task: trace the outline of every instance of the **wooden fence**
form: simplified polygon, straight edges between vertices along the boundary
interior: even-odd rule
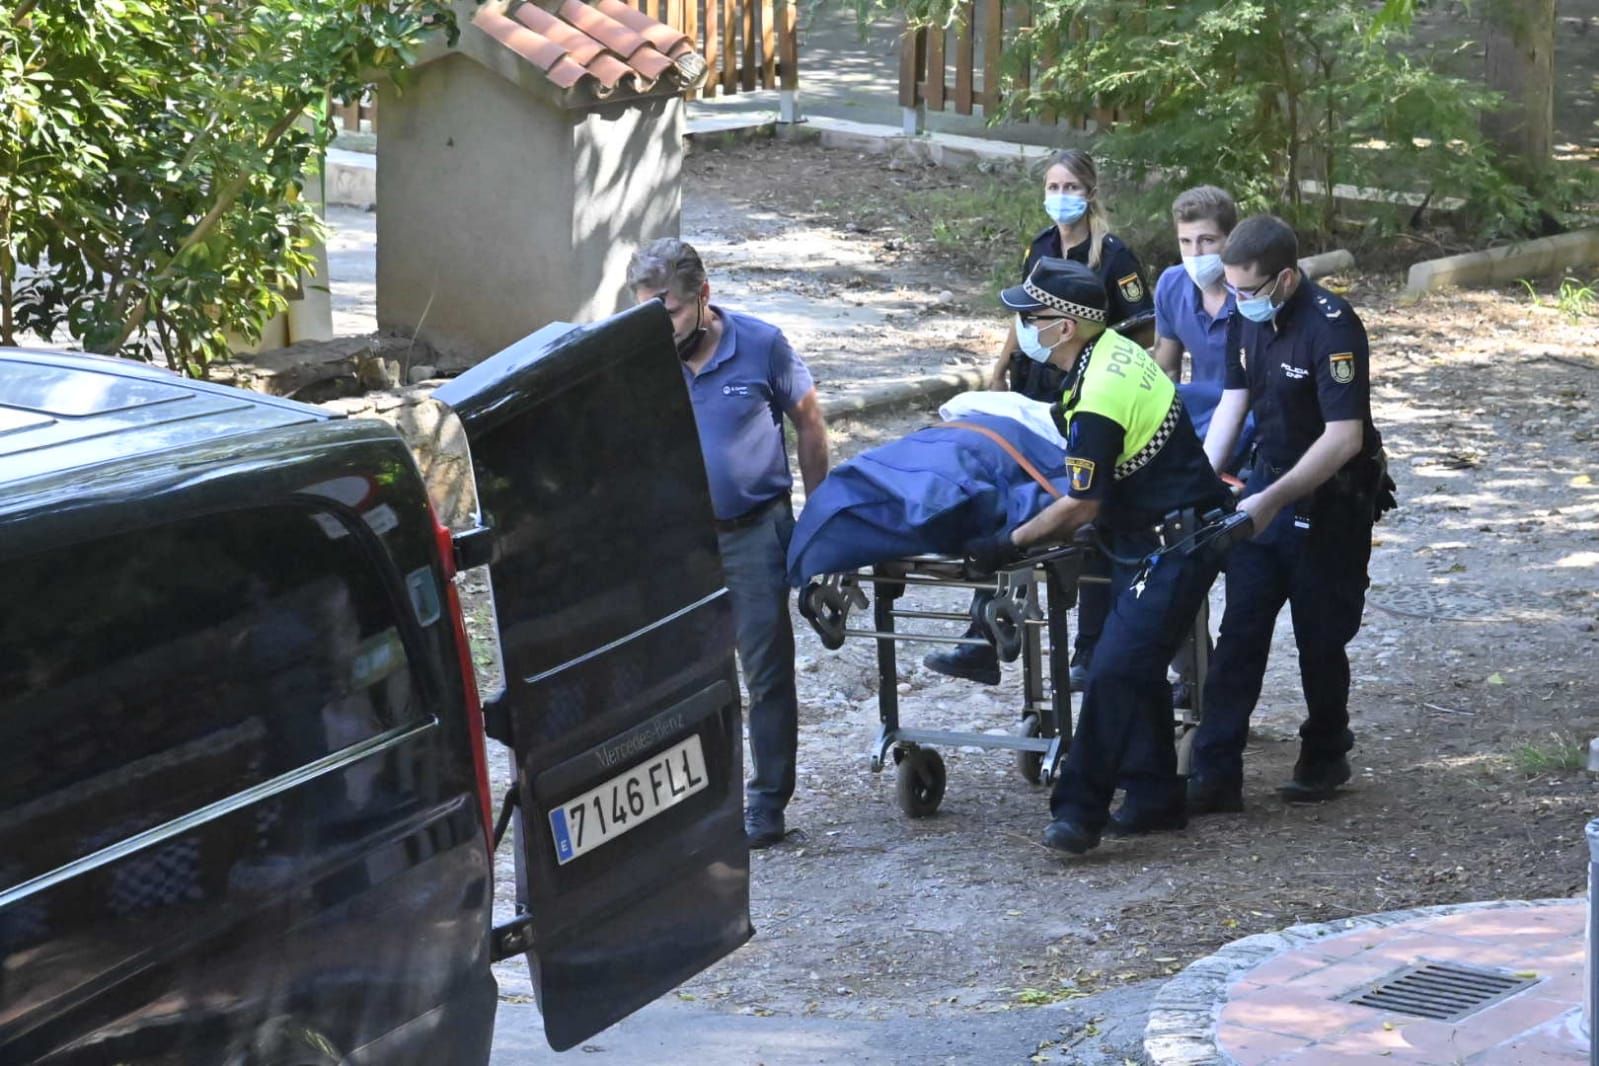
[[[707,62],[708,76],[701,89],[686,94],[690,100],[761,90],[798,90],[797,0],[625,0],[639,10],[687,35]],[[334,112],[345,131],[377,132],[376,95],[369,92],[359,102],[334,102]]]
[[[1070,41],[1083,38],[1088,31],[1077,25],[1041,37],[1035,57],[1026,65],[1012,67],[1004,52],[1017,35],[1032,26],[1031,3],[1000,0],[965,0],[956,4],[956,20],[946,28],[922,28],[903,35],[899,73],[899,102],[906,109],[942,111],[952,108],[957,114],[993,117],[1003,109],[1006,73],[1014,73],[1013,91],[1026,93],[1041,71],[1054,63],[1061,47],[1070,47]],[[1115,121],[1116,113],[1106,108],[1083,114],[1059,115],[1050,110],[1034,117],[1036,121],[1085,130],[1104,127]]]

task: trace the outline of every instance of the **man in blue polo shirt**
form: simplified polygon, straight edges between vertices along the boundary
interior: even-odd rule
[[[1224,388],[1226,368],[1226,337],[1236,304],[1226,288],[1220,253],[1237,221],[1237,208],[1230,194],[1214,186],[1200,186],[1183,191],[1173,202],[1172,211],[1182,263],[1165,269],[1157,281],[1155,297],[1156,327],[1155,360],[1178,385],[1178,391],[1199,436],[1203,439]],[[1236,450],[1240,460],[1253,441],[1254,427],[1252,416],[1243,428]],[[1182,382],[1183,356],[1186,351],[1190,362],[1189,382]],[[1223,470],[1230,473],[1236,463]]]
[[[628,268],[628,283],[638,302],[660,298],[671,317],[677,349],[692,402],[707,472],[726,584],[732,600],[739,657],[749,697],[748,721],[753,772],[746,791],[746,834],[751,848],[767,848],[785,835],[784,809],[794,790],[797,741],[797,702],[785,559],[794,525],[790,499],[792,481],[781,423],[786,415],[796,429],[798,462],[807,495],[826,477],[829,459],[825,423],[811,374],[776,326],[709,304],[711,291],[703,264],[693,246],[674,238],[660,238],[637,251]]]

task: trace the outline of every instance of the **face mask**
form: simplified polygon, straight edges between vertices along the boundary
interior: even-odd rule
[[[1015,323],[1015,328],[1018,345],[1027,357],[1040,364],[1048,362],[1052,347],[1042,344],[1040,337],[1040,330],[1036,327],[1027,325],[1018,313]]]
[[[703,323],[703,305],[696,299],[696,312],[695,327],[682,339],[674,339],[676,350],[680,360],[687,361],[692,357],[700,343],[709,330]]]
[[[1278,307],[1271,302],[1278,283],[1274,281],[1269,291],[1257,296],[1238,300],[1236,305],[1239,313],[1252,322],[1263,323],[1273,319]]]
[[[1046,214],[1059,224],[1070,224],[1075,222],[1087,212],[1088,202],[1086,198],[1078,195],[1061,193],[1062,194],[1046,194],[1044,205]]]
[[[1184,256],[1182,260],[1185,270],[1195,284],[1203,289],[1208,289],[1223,277],[1224,269],[1219,253],[1193,256]]]

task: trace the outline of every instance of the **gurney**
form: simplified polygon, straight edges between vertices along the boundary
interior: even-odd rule
[[[828,650],[838,650],[850,638],[876,641],[880,726],[868,753],[871,772],[895,766],[897,802],[908,817],[925,817],[936,812],[946,792],[947,771],[937,746],[1012,751],[1018,773],[1031,785],[1051,783],[1070,744],[1073,713],[1068,683],[1070,641],[1066,613],[1076,603],[1078,584],[1109,580],[1084,574],[1084,563],[1099,547],[1089,538],[1027,555],[1016,564],[991,575],[975,573],[967,560],[957,556],[924,555],[887,561],[857,570],[813,577],[799,593],[799,609]],[[897,645],[902,643],[973,644],[985,638],[898,629],[899,621],[979,622],[1004,663],[1022,660],[1023,696],[1020,712],[1008,735],[909,728],[900,721]],[[1202,719],[1204,686],[1210,649],[1207,606],[1200,609],[1176,662],[1191,691],[1190,706],[1174,710],[1173,724],[1178,745],[1179,773],[1187,774],[1192,733]],[[900,608],[897,604],[909,588],[987,590],[995,594],[977,620],[962,612]],[[1169,546],[1196,532],[1173,517],[1161,530],[1162,541]],[[851,627],[850,615],[871,607],[872,628]]]

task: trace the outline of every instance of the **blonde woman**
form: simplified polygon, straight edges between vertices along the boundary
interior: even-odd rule
[[[1020,273],[1024,280],[1043,256],[1062,258],[1086,264],[1103,281],[1109,301],[1107,323],[1112,326],[1153,308],[1152,295],[1146,283],[1142,266],[1130,247],[1110,232],[1109,214],[1098,194],[1098,170],[1089,154],[1079,149],[1065,149],[1052,156],[1044,172],[1044,208],[1052,223],[1031,239]],[[1045,402],[1060,401],[1064,377],[1054,367],[1015,357],[1019,352],[1013,329],[990,374],[990,387],[999,390],[1009,388]]]

